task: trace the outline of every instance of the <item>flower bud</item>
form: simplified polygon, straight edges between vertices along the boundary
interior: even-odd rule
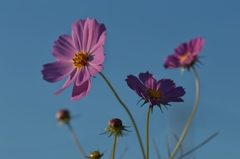
[[[120,119],[116,118],[112,119],[108,122],[109,127],[114,128],[121,128],[122,126],[122,121]]]
[[[91,159],[100,159],[104,154],[105,153],[101,153],[98,151],[93,151],[92,153],[91,151],[90,157],[85,156],[88,158]]]
[[[68,110],[64,109],[60,110],[59,110],[56,115],[56,118],[60,121],[64,123],[65,123],[69,122],[70,118],[70,114]]]
[[[123,126],[122,123],[122,121],[121,120],[117,118],[115,118],[111,119],[108,123],[108,127],[104,129],[107,131],[105,132],[100,134],[104,134],[109,132],[110,133],[109,137],[113,134],[116,136],[120,136],[118,135],[122,136],[122,132],[123,130],[125,131],[129,131],[124,128],[127,128],[127,126]]]

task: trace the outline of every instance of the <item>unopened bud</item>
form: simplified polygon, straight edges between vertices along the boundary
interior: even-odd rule
[[[103,152],[102,154],[98,151],[93,151],[92,153],[91,151],[90,157],[86,157],[88,158],[93,159],[101,159],[101,158],[104,154]]]
[[[121,128],[122,126],[122,121],[120,119],[116,118],[112,119],[108,122],[109,127],[114,128]]]
[[[59,110],[56,115],[56,118],[60,121],[64,123],[65,123],[69,122],[70,118],[70,114],[68,110],[64,109],[60,110]]]
[[[100,134],[104,134],[109,132],[110,133],[109,137],[113,134],[116,136],[120,136],[118,135],[122,136],[122,131],[125,130],[123,131],[128,131],[128,130],[124,128],[127,128],[127,126],[123,126],[122,123],[122,121],[121,120],[117,118],[115,118],[111,119],[108,123],[108,127],[104,129],[107,131],[105,132]]]

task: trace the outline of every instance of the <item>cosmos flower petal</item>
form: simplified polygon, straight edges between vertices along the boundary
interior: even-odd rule
[[[132,75],[131,75],[127,76],[127,77],[126,81],[129,87],[133,90],[140,96],[142,96],[142,92],[144,94],[146,93],[146,89],[144,85],[140,82],[138,78]]]
[[[101,65],[89,65],[87,68],[91,76],[93,76],[98,73],[102,71],[103,70],[103,66]]]
[[[106,33],[106,29],[104,25],[105,24],[100,24],[94,19],[92,19],[92,20],[88,18],[85,23],[84,29],[83,32],[83,44],[85,51],[90,52],[95,52],[95,48],[96,49],[101,46],[104,45]]]
[[[175,83],[171,80],[169,79],[163,79],[159,81],[158,80],[158,85],[157,90],[163,93],[163,94],[167,92],[169,90],[176,87]]]
[[[83,66],[79,71],[79,73],[76,79],[76,85],[78,86],[82,85],[85,81],[89,80],[91,76],[89,71],[88,70],[87,66]]]
[[[154,88],[157,86],[157,83],[155,79],[153,74],[151,74],[147,71],[146,73],[141,73],[139,74],[139,78],[146,87],[149,88],[153,89]]]
[[[175,68],[180,67],[180,60],[177,56],[173,55],[168,56],[165,60],[164,65],[165,68],[170,68],[168,69],[172,68]]]
[[[188,43],[183,43],[179,45],[179,46],[174,49],[176,50],[174,50],[176,55],[180,55],[181,56],[188,52],[189,50],[188,51],[189,46],[188,48]]]
[[[199,38],[194,39],[190,41],[190,45],[193,53],[194,56],[195,54],[195,56],[199,54],[204,44],[205,40],[203,38],[199,37]]]
[[[94,51],[96,52],[92,52],[94,53],[88,55],[88,63],[92,65],[98,65],[103,63],[104,59],[104,49],[103,45],[99,47],[97,47],[99,48]]]
[[[50,63],[43,65],[43,70],[41,71],[43,75],[43,79],[47,81],[52,83],[55,82],[59,81],[69,75],[72,71],[74,69],[71,62],[65,61],[55,61],[57,62]]]
[[[84,50],[83,41],[83,35],[84,25],[86,21],[87,20],[78,20],[78,21],[72,24],[72,37],[74,48],[79,51],[86,51]]]
[[[95,51],[99,49],[99,47],[101,47],[105,44],[106,34],[106,29],[104,25],[102,23],[101,26],[100,25],[99,30],[101,34],[100,33],[98,38],[98,36],[94,36],[93,39],[92,46],[89,52],[92,53],[97,52]],[[96,39],[97,42],[95,44],[94,46],[93,43]]]
[[[61,89],[54,94],[56,97],[58,95],[64,90],[75,80],[78,73],[77,69],[74,69],[64,84]]]
[[[163,103],[174,102],[184,102],[184,100],[183,99],[174,97],[169,97],[171,98],[167,98],[161,99],[162,104]],[[164,105],[166,105],[165,103]]]
[[[73,89],[72,93],[72,97],[71,100],[73,101],[78,100],[83,97],[87,95],[89,93],[91,86],[90,80],[88,80],[83,83],[82,84],[82,85],[77,86],[75,81]]]
[[[75,53],[77,53],[77,51],[74,47],[73,45],[72,38],[68,35],[62,35],[60,36],[59,36],[58,40],[55,41],[53,47],[52,55],[58,60],[63,60],[72,61],[72,59]]]
[[[184,95],[185,93],[184,89],[181,87],[178,87],[171,89],[163,95],[163,98],[174,97],[180,97]]]

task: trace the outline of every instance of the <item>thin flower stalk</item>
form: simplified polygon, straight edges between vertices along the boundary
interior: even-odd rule
[[[146,120],[146,159],[149,159],[149,121],[150,117],[151,107],[149,107],[148,110]]]
[[[173,159],[175,156],[183,141],[190,125],[193,118],[197,109],[199,101],[200,93],[200,86],[199,79],[196,69],[193,67],[192,67],[194,72],[196,83],[196,98],[193,109],[189,118],[182,133],[176,146],[170,157],[170,159]]]
[[[112,151],[112,159],[116,158],[115,157],[115,153],[117,142],[117,137],[119,136],[115,135],[114,136],[114,141]]]
[[[119,102],[123,107],[127,113],[130,118],[131,121],[135,130],[139,143],[141,150],[143,158],[145,158],[145,154],[141,138],[136,124],[132,115],[127,107],[120,98],[112,86],[108,80],[104,75],[104,74],[100,72],[99,74],[100,74],[107,84],[115,96]]]
[[[77,147],[81,154],[84,159],[88,159],[86,157],[86,155],[78,139],[77,138],[77,137],[73,129],[73,128],[69,122],[67,123],[66,124],[69,129],[71,135]]]
[[[157,158],[160,159],[161,159],[160,153],[157,146],[155,139],[152,139],[155,151],[156,151]]]

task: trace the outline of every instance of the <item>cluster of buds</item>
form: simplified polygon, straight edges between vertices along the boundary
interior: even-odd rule
[[[108,123],[108,127],[104,129],[107,131],[101,134],[109,133],[108,132],[110,133],[109,137],[113,134],[116,136],[122,136],[122,132],[123,130],[126,131],[131,132],[125,128],[129,127],[128,126],[124,126],[123,127],[122,122],[121,120],[117,118],[115,118],[111,119]]]

